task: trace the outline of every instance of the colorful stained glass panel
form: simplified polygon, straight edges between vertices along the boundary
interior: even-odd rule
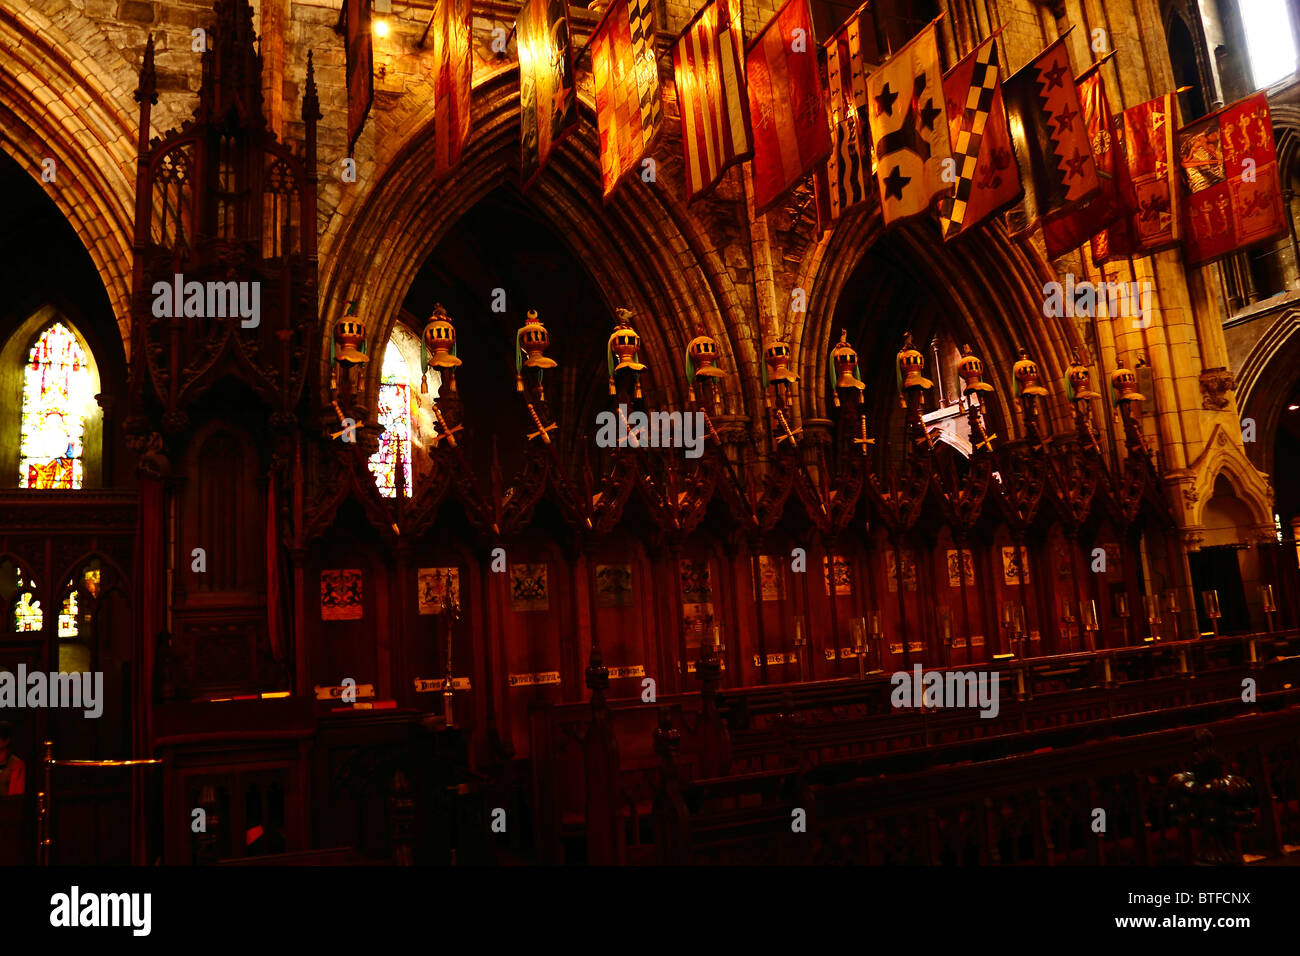
[[[73,638],[79,635],[78,621],[78,592],[72,590],[64,600],[58,620],[58,638]]]
[[[378,400],[378,419],[384,430],[378,450],[370,459],[369,466],[382,495],[395,498],[397,449],[401,449],[405,494],[410,495],[412,491],[411,450],[411,376],[406,363],[397,347],[390,342],[385,351]]]
[[[83,486],[83,437],[86,411],[90,397],[91,381],[86,354],[70,330],[61,323],[54,323],[45,330],[30,351],[24,372],[19,471],[19,486],[23,488],[50,489],[75,489]]]
[[[40,631],[43,625],[43,613],[39,601],[35,600],[33,595],[29,590],[19,596],[14,609],[14,632],[29,632]]]

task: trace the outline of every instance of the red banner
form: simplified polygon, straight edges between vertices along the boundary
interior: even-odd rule
[[[1113,122],[1099,64],[1095,64],[1076,79],[1088,139],[1100,183],[1100,191],[1094,199],[1045,224],[1044,236],[1048,257],[1054,259],[1077,248],[1123,216],[1125,211],[1115,174],[1117,159],[1113,131]]]
[[[1175,107],[1172,92],[1123,111],[1116,126],[1123,177],[1121,190],[1126,209],[1134,253],[1146,254],[1178,244],[1183,239],[1180,213],[1181,197],[1176,185],[1177,166],[1174,149]]]
[[[1186,256],[1188,264],[1197,264],[1218,258],[1255,243],[1275,239],[1286,233],[1287,226],[1276,160],[1276,150],[1266,95],[1262,92],[1230,105],[1178,131],[1179,160],[1188,195],[1186,207]]]
[[[1083,111],[1063,35],[1002,85],[1025,194],[1023,216],[1014,216],[1013,229],[1021,232],[1065,214],[1070,208],[1095,198],[1101,185],[1083,117]]]
[[[343,10],[346,66],[345,70],[348,106],[347,135],[349,156],[363,127],[373,101],[373,46],[369,0],[345,0]]]
[[[807,175],[815,164],[825,162],[831,147],[829,126],[824,105],[808,0],[790,0],[763,29],[746,52],[749,106],[754,142],[753,168],[756,212],[762,214],[781,199],[788,190]]]
[[[457,164],[469,135],[472,74],[471,31],[471,0],[439,0],[432,23],[435,144],[435,178],[441,178]]]

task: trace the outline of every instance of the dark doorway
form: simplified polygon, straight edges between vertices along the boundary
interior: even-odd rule
[[[1251,628],[1238,556],[1238,548],[1231,546],[1215,546],[1188,554],[1196,602],[1198,629],[1201,633],[1209,633],[1214,629],[1211,620],[1206,613],[1204,591],[1216,590],[1222,616],[1219,621],[1219,633],[1244,633]]]

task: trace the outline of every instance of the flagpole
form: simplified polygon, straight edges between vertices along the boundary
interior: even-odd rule
[[[1095,61],[1074,78],[1076,84],[1083,82],[1089,76],[1112,58],[1117,51],[1111,50],[1100,59]]]

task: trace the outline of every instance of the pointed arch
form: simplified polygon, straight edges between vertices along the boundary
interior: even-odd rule
[[[412,364],[409,348],[401,333],[405,330],[398,325],[390,336],[382,353],[380,378],[375,406],[383,432],[379,440],[379,446],[369,460],[368,465],[381,494],[386,497],[395,497],[397,493],[397,465],[399,449],[402,466],[402,483],[407,497],[412,495],[414,421],[415,417],[415,390],[419,377],[418,364]]]
[[[0,348],[0,466],[3,470],[0,485],[19,488],[75,490],[101,485],[102,437],[102,410],[95,399],[101,390],[101,376],[94,352],[75,324],[52,305],[45,305],[23,322]]]
[[[943,244],[929,224],[909,224],[886,234],[878,205],[847,214],[805,255],[794,284],[807,292],[807,311],[790,315],[789,337],[803,382],[814,383],[802,390],[804,419],[828,418],[827,378],[830,346],[837,332],[836,311],[847,285],[868,253],[886,237],[926,283],[945,315],[945,322],[955,338],[969,343],[984,360],[985,378],[997,383],[997,401],[1006,405],[1012,394],[1012,369],[1021,346],[1037,361],[1051,393],[1050,408],[1053,418],[1069,420],[1064,388],[1051,386],[1062,381],[1073,348],[1083,345],[1070,320],[1043,316],[1043,284],[1058,279],[1036,248],[1025,239],[1012,239],[999,224],[989,225],[960,241],[960,254],[970,267],[958,270],[951,268],[954,249]],[[1006,416],[1014,432],[1020,428],[1014,416]]]
[[[1266,476],[1257,471],[1244,455],[1241,444],[1232,440],[1221,425],[1216,425],[1202,453],[1188,469],[1198,477],[1183,493],[1191,512],[1188,528],[1203,528],[1206,521],[1206,507],[1215,494],[1215,487],[1221,476],[1227,479],[1235,495],[1249,514],[1251,525],[1239,528],[1243,541],[1272,539],[1274,534],[1272,492]]]
[[[687,396],[681,357],[700,322],[718,342],[723,366],[729,373],[747,366],[747,375],[729,374],[722,399],[727,413],[744,416],[760,406],[757,335],[715,243],[667,182],[627,182],[606,202],[600,191],[597,135],[593,105],[581,102],[582,125],[554,150],[549,168],[524,198],[558,231],[589,270],[611,315],[617,306],[632,309],[655,372],[680,402]],[[380,154],[367,178],[361,169],[357,179],[375,183],[368,193],[346,191],[321,240],[321,314],[328,329],[350,299],[361,297],[369,346],[386,341],[417,271],[454,224],[483,197],[506,182],[519,181],[519,91],[516,65],[479,78],[474,89],[472,134],[456,174],[437,188],[437,201],[432,201],[433,127],[429,110],[405,118],[417,130],[396,153]],[[371,362],[365,390],[374,389],[381,371]],[[329,341],[322,340],[319,355],[326,362]],[[509,305],[522,319],[523,304]],[[485,305],[493,291],[484,289]]]
[[[127,355],[130,348],[130,270],[137,130],[131,93],[137,86],[135,69],[93,21],[85,15],[53,20],[40,11],[43,4],[29,0],[7,0],[0,8],[0,148],[39,182],[47,160],[53,160],[54,181],[43,186],[86,249],[107,292]]]

